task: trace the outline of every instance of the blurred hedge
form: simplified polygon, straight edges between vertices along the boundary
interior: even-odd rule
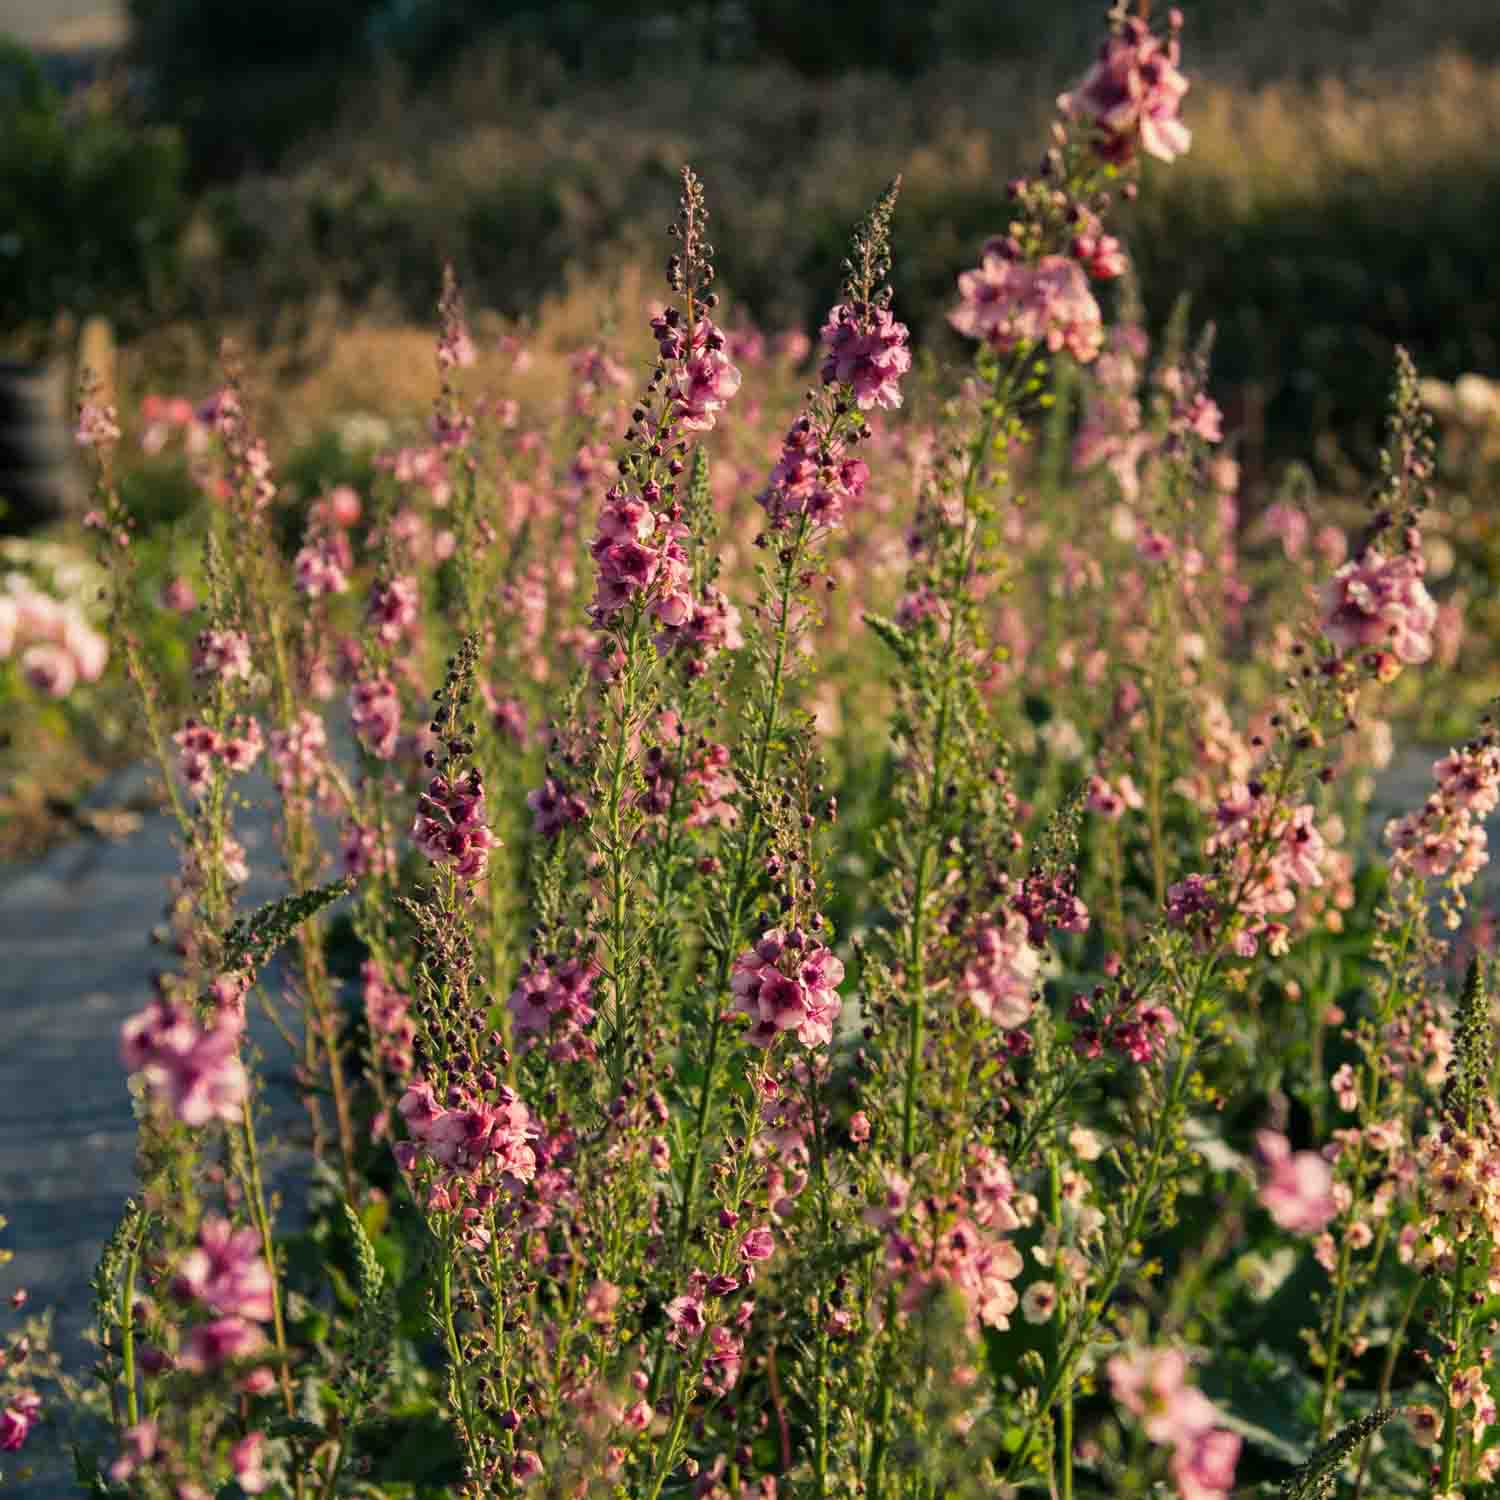
[[[578,80],[672,86],[700,68],[724,65],[786,67],[808,78],[835,78],[852,71],[875,70],[908,80],[957,63],[1083,64],[1100,30],[1105,0],[924,0],[655,0],[257,0],[251,5],[225,5],[219,0],[127,0],[134,38],[132,51],[156,113],[182,129],[201,177],[276,166],[305,136],[333,123],[348,92],[377,71],[394,68],[423,90],[475,53],[499,47],[548,60],[541,72]],[[1228,69],[1247,84],[1406,63],[1446,46],[1483,61],[1500,58],[1500,23],[1492,0],[1447,0],[1437,15],[1403,0],[1183,0],[1198,68]]]
[[[152,306],[162,306],[173,294],[179,235],[188,210],[183,191],[183,151],[176,133],[166,128],[137,129],[121,121],[87,95],[66,101],[45,82],[34,60],[21,48],[0,41],[0,342],[13,354],[44,346],[55,318],[64,313],[77,317],[104,310],[118,319]]]

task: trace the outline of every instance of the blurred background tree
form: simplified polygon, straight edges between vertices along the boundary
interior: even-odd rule
[[[128,323],[169,301],[187,205],[183,190],[184,154],[178,134],[168,127],[137,128],[119,114],[107,98],[85,92],[66,99],[45,77],[32,54],[0,38],[0,341],[6,354],[31,358],[47,352],[57,338],[60,317],[71,325],[101,311]]]

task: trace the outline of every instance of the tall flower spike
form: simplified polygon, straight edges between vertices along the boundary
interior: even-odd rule
[[[1477,954],[1471,959],[1457,1009],[1453,1050],[1440,1100],[1441,1113],[1450,1123],[1462,1129],[1473,1129],[1476,1113],[1485,1099],[1492,1070],[1492,1032],[1486,979],[1482,958]]]
[[[890,272],[890,225],[902,179],[895,178],[855,230],[850,255],[843,263],[842,301],[832,309],[822,331],[826,354],[819,373],[825,386],[849,385],[861,411],[876,406],[893,409],[901,405],[900,379],[911,369],[907,327],[895,320],[890,311],[892,292],[887,279]]]
[[[887,282],[891,269],[890,228],[902,183],[901,175],[897,175],[878,198],[854,232],[850,255],[842,264],[845,276],[842,287],[844,302],[851,304],[872,304],[888,308],[893,294]]]
[[[668,232],[681,242],[681,250],[670,257],[667,268],[668,285],[675,294],[689,298],[689,321],[693,315],[692,299],[706,292],[715,277],[712,262],[714,247],[707,241],[706,232],[709,217],[701,181],[688,165],[681,169],[682,191],[679,202],[679,216]]]
[[[1380,455],[1381,480],[1370,498],[1374,514],[1371,535],[1363,542],[1366,548],[1385,530],[1396,525],[1402,529],[1402,544],[1408,552],[1417,550],[1411,535],[1431,497],[1431,483],[1435,470],[1435,445],[1432,416],[1422,404],[1419,376],[1408,350],[1398,345],[1395,351],[1396,370],[1386,428],[1386,439]]]

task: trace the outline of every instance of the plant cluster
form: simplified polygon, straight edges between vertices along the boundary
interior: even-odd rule
[[[97,1271],[97,1379],[116,1447],[78,1460],[92,1493],[183,1500],[226,1494],[691,1497],[696,1500],[993,1495],[1475,1494],[1500,1471],[1488,1362],[1500,1251],[1489,929],[1466,918],[1500,787],[1500,734],[1489,724],[1436,762],[1432,795],[1385,827],[1383,861],[1360,860],[1360,828],[1403,690],[1459,650],[1460,621],[1428,591],[1435,448],[1410,361],[1398,362],[1380,481],[1353,536],[1286,496],[1250,526],[1209,380],[1210,341],[1175,321],[1152,359],[1115,213],[1148,156],[1166,165],[1190,150],[1178,30],[1117,9],[1093,65],[1059,103],[1044,156],[959,282],[950,320],[976,351],[957,378],[918,377],[890,284],[898,179],[857,225],[819,338],[775,350],[721,309],[705,187],[685,168],[649,358],[634,368],[606,333],[572,360],[569,398],[549,425],[471,379],[480,353],[451,273],[440,298],[434,398],[424,431],[294,516],[235,356],[208,400],[152,404],[147,443],[181,442],[207,518],[199,587],[177,580],[169,608],[192,616],[190,712],[155,682],[113,414],[85,397],[78,434],[98,460],[94,526],[112,585],[112,640],[139,692],[183,849],[167,915],[172,964],[120,1039],[140,1122],[140,1185]],[[263,1072],[244,1031],[250,1005],[275,1019],[307,1113],[310,1227],[291,1236],[265,1183]],[[250,858],[235,829],[259,765],[269,776],[287,896],[255,913],[238,904]],[[799,397],[766,414],[750,375],[807,364]],[[1471,955],[1458,984],[1445,931]]]

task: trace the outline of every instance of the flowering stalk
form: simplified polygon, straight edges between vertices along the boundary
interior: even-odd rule
[[[605,975],[611,991],[610,1078],[616,1094],[644,1021],[631,997],[640,987],[639,937],[629,909],[635,882],[632,868],[637,829],[631,803],[636,738],[649,703],[657,658],[646,633],[652,620],[669,632],[687,624],[693,616],[692,572],[677,491],[693,434],[711,431],[723,407],[738,389],[741,376],[723,353],[725,338],[706,315],[717,305],[703,191],[697,176],[684,167],[678,218],[670,230],[681,246],[668,265],[668,280],[683,307],[670,306],[652,322],[660,353],[646,392],[635,406],[617,481],[608,491],[592,552],[599,571],[590,620],[609,637],[613,653],[609,743],[603,776],[601,817],[595,820],[594,838],[605,867]]]
[[[842,301],[834,306],[822,330],[825,354],[820,370],[822,392],[813,392],[784,440],[781,456],[759,500],[770,522],[757,545],[775,545],[779,568],[773,585],[761,568],[762,597],[755,613],[763,631],[757,645],[763,661],[742,782],[750,801],[750,812],[731,844],[733,871],[720,885],[705,920],[705,939],[717,963],[710,995],[709,1034],[682,1193],[677,1239],[679,1257],[693,1228],[701,1170],[718,1077],[724,998],[745,939],[772,794],[768,779],[771,756],[780,739],[792,647],[804,626],[797,595],[817,573],[812,548],[839,523],[862,492],[870,470],[851,450],[870,430],[863,413],[871,408],[900,406],[900,381],[911,365],[906,328],[891,316],[889,231],[901,181],[891,183],[855,232],[845,270]],[[767,619],[770,627],[769,646],[763,638]]]
[[[1024,1472],[1037,1431],[1054,1402],[1064,1392],[1170,1173],[1165,1166],[1175,1145],[1205,1020],[1212,1011],[1217,971],[1231,955],[1252,956],[1263,941],[1280,944],[1271,912],[1291,910],[1291,897],[1270,899],[1278,886],[1303,884],[1316,875],[1314,834],[1305,813],[1288,814],[1291,793],[1303,774],[1302,763],[1338,725],[1354,722],[1358,689],[1367,682],[1388,679],[1400,670],[1401,660],[1425,660],[1420,622],[1430,620],[1425,593],[1402,582],[1405,595],[1387,605],[1380,594],[1363,594],[1356,605],[1338,576],[1325,597],[1324,637],[1333,648],[1318,670],[1308,667],[1272,720],[1282,739],[1272,763],[1274,780],[1258,779],[1247,804],[1234,792],[1220,804],[1220,829],[1206,845],[1221,866],[1214,877],[1223,892],[1219,902],[1203,907],[1195,877],[1171,888],[1167,920],[1193,931],[1200,955],[1194,963],[1178,939],[1160,948],[1160,968],[1140,992],[1143,998],[1159,983],[1173,999],[1177,1030],[1176,1056],[1155,1107],[1146,1150],[1132,1154],[1124,1208],[1111,1226],[1113,1243],[1086,1307],[1080,1312],[1027,1423],[1009,1469],[1012,1476]],[[1425,476],[1419,448],[1408,440],[1421,421],[1408,361],[1398,365],[1387,463],[1397,477],[1391,497],[1406,507],[1404,535],[1408,558],[1417,552],[1415,493]],[[1352,659],[1344,653],[1395,636],[1402,656],[1375,650]],[[1389,507],[1377,511],[1376,538],[1397,519]],[[1372,540],[1367,553],[1378,569],[1384,563]],[[1374,621],[1382,607],[1388,611],[1376,633]],[[1404,627],[1415,632],[1408,643],[1399,633]]]
[[[311,812],[310,795],[337,786],[347,806],[354,800],[325,756],[326,736],[319,716],[297,708],[278,589],[268,567],[275,552],[269,531],[269,508],[277,493],[268,452],[248,419],[236,355],[227,345],[224,354],[226,383],[209,404],[207,414],[223,446],[229,500],[246,535],[249,563],[244,572],[244,604],[268,669],[270,698],[278,728],[270,738],[283,805],[282,852],[290,881],[297,890],[313,887],[321,874],[323,853]],[[310,1084],[319,1073],[326,1073],[334,1107],[344,1191],[352,1201],[357,1195],[353,1120],[337,1027],[337,1017],[318,924],[306,924],[296,934],[304,1007],[304,1065],[308,1082],[303,1095],[317,1137],[321,1137],[321,1110]]]

